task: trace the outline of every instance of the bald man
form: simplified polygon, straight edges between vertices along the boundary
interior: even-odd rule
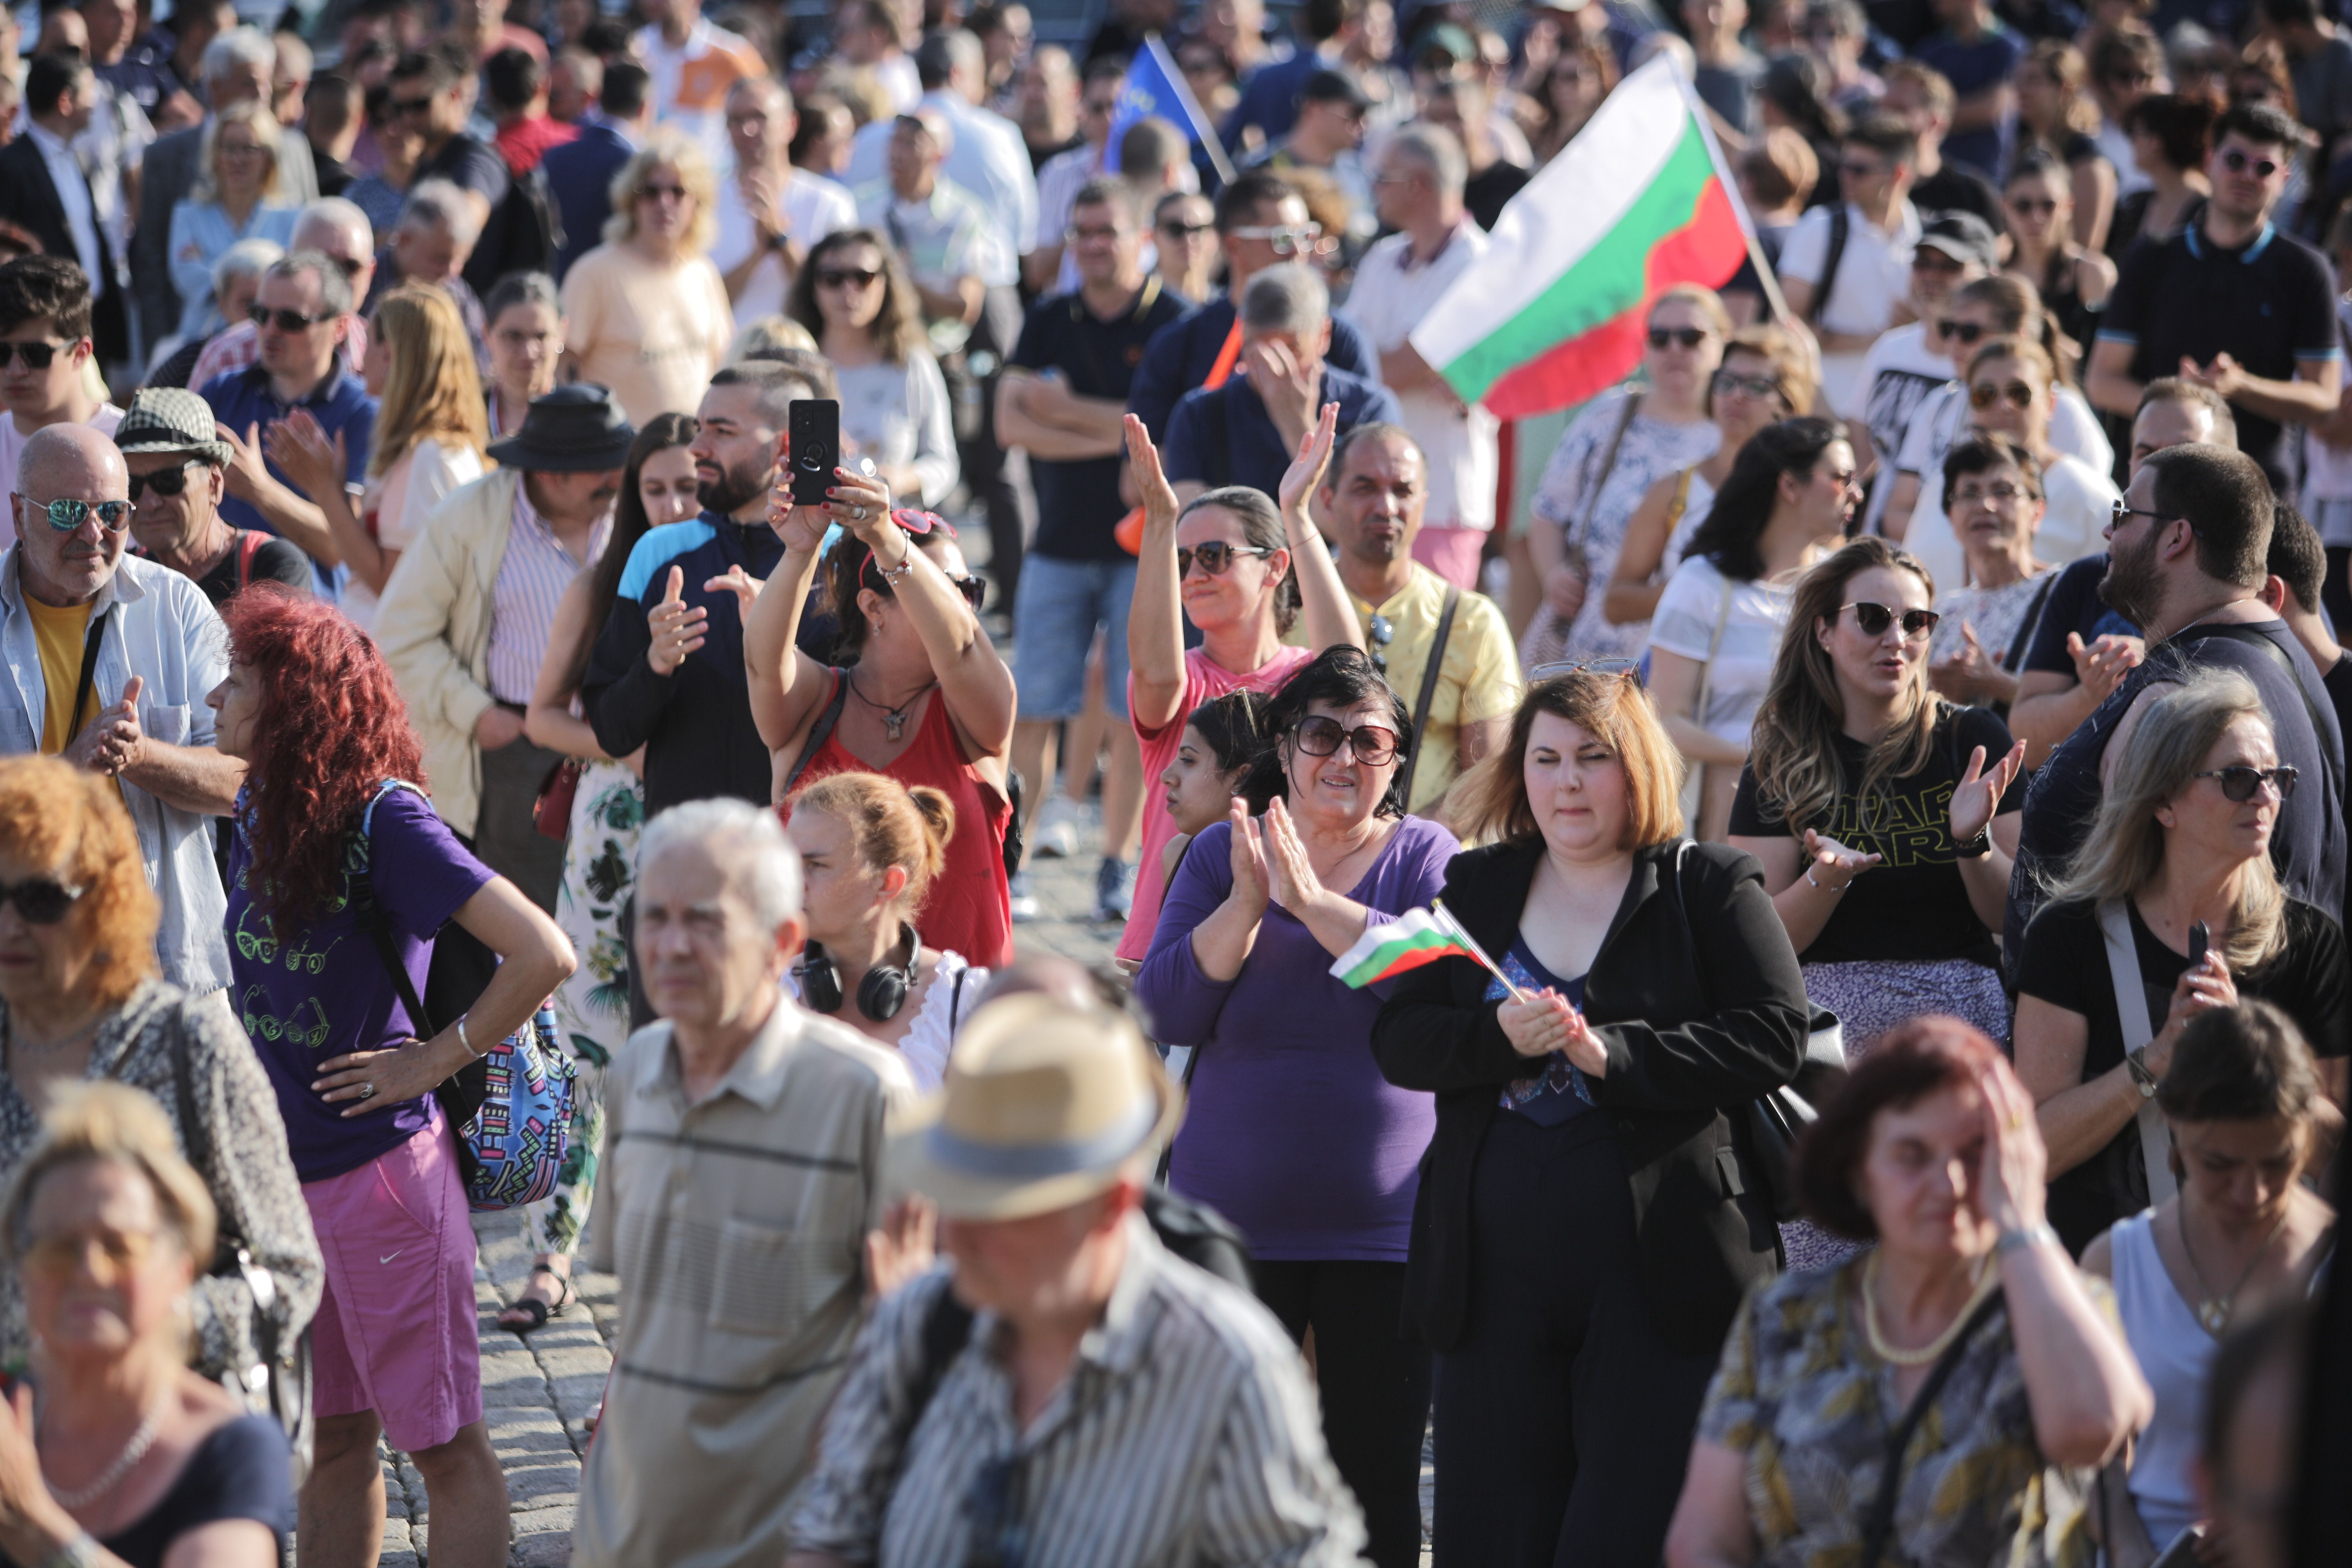
[[[16,681],[0,681],[0,754],[47,753],[118,782],[163,908],[157,946],[163,978],[198,996],[221,990],[230,978],[223,927],[226,902],[206,818],[230,814],[245,767],[215,750],[215,714],[205,699],[228,673],[225,627],[197,584],[176,571],[125,553],[131,511],[126,464],[111,438],[86,425],[45,426],[26,441],[9,503],[18,540],[0,559],[0,659],[18,673]]]

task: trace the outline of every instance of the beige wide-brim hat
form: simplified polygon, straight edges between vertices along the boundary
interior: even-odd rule
[[[1171,1139],[1181,1116],[1182,1099],[1134,1026],[1122,1016],[1076,1010],[1033,993],[1003,997],[977,1011],[958,1034],[941,1089],[895,1121],[890,1157],[894,1184],[926,1195],[947,1219],[1012,1220],[1068,1207],[1109,1188],[1134,1157]]]

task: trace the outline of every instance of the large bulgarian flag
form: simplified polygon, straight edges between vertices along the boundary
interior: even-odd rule
[[[1501,418],[1523,417],[1571,405],[1623,379],[1641,358],[1643,313],[1654,296],[1677,283],[1718,287],[1736,272],[1747,256],[1746,218],[1691,91],[1670,56],[1662,53],[1623,79],[1583,129],[1505,208],[1484,255],[1462,275],[1410,335],[1413,346],[1466,403],[1482,402]]]

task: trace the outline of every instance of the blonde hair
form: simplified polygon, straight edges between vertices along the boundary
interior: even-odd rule
[[[663,165],[676,169],[679,182],[695,202],[695,214],[682,248],[689,255],[707,256],[717,237],[717,184],[713,170],[699,142],[675,130],[658,130],[612,179],[609,191],[613,213],[602,230],[605,242],[617,244],[634,237],[637,231],[637,204],[651,171]]]
[[[1646,690],[1630,676],[1582,669],[1534,682],[1521,700],[1506,742],[1463,777],[1449,794],[1449,807],[1464,826],[1464,842],[1531,838],[1541,831],[1526,793],[1524,764],[1533,719],[1546,712],[1580,727],[1617,752],[1626,773],[1628,807],[1627,841],[1622,847],[1634,849],[1672,841],[1686,830],[1680,803],[1684,764]]]
[[[1840,548],[1809,571],[1793,590],[1791,609],[1753,728],[1750,762],[1762,798],[1780,810],[1792,835],[1800,837],[1808,826],[1826,832],[1835,800],[1849,787],[1838,761],[1836,742],[1844,721],[1833,662],[1815,633],[1816,622],[1834,622],[1841,613],[1851,579],[1874,567],[1906,571],[1919,578],[1932,604],[1936,593],[1931,574],[1919,558],[1877,536],[1864,536]],[[1914,664],[1889,731],[1869,749],[1862,779],[1854,786],[1866,822],[1871,796],[1893,779],[1909,776],[1927,763],[1935,725],[1945,704],[1929,691],[1926,659]]]
[[[220,133],[230,124],[247,124],[267,156],[268,165],[259,188],[263,205],[283,190],[283,129],[267,104],[257,100],[238,103],[219,110],[203,132],[196,174],[189,196],[199,205],[219,201],[216,156]]]
[[[784,314],[772,314],[750,321],[740,327],[727,352],[724,362],[730,366],[755,356],[766,357],[768,350],[791,349],[813,353],[818,352],[817,342],[804,325]]]
[[[217,1227],[216,1207],[203,1178],[182,1156],[173,1126],[160,1103],[145,1091],[119,1082],[101,1080],[61,1086],[43,1120],[43,1133],[11,1180],[5,1198],[5,1226],[0,1227],[0,1252],[12,1266],[19,1263],[36,1238],[29,1234],[30,1214],[41,1186],[53,1174],[89,1163],[113,1163],[140,1173],[153,1192],[162,1219],[198,1274],[212,1263]]]
[[[908,786],[895,778],[871,773],[851,772],[830,775],[796,792],[790,799],[793,811],[816,810],[836,817],[848,827],[856,855],[862,865],[877,871],[898,866],[908,870],[908,880],[899,899],[908,908],[918,907],[945,864],[945,851],[957,822],[953,805],[944,792],[928,785]]]
[[[1717,338],[1727,340],[1732,335],[1735,327],[1721,297],[1715,290],[1696,284],[1675,284],[1661,291],[1645,307],[1643,319],[1646,325],[1661,305],[1677,301],[1690,303],[1704,317]]]
[[[393,358],[373,436],[367,472],[375,478],[384,475],[426,437],[482,454],[488,441],[486,405],[469,337],[452,298],[438,287],[410,284],[394,289],[379,303],[373,327]]]
[[[0,761],[0,849],[29,867],[46,868],[63,881],[84,889],[68,918],[73,933],[93,953],[85,982],[92,999],[106,1009],[119,1005],[156,972],[155,942],[161,905],[147,880],[132,823],[115,783],[73,767],[54,757],[21,756]]]
[[[2206,669],[2150,702],[2121,757],[2086,837],[2049,895],[2053,900],[2080,899],[2096,901],[2128,899],[2154,884],[2163,870],[2167,837],[2155,812],[2190,788],[2206,755],[2231,725],[2245,718],[2259,720],[2267,734],[2273,729],[2258,690],[2241,672]],[[2213,943],[2237,974],[2258,969],[2284,950],[2286,894],[2269,855],[2257,855],[2242,866],[2236,905],[2227,931],[2213,932]]]

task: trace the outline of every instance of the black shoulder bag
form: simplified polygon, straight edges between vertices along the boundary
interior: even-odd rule
[[[1997,1289],[1973,1310],[1960,1332],[1937,1360],[1889,1437],[1883,1462],[1879,1488],[1864,1518],[1861,1551],[1855,1568],[1876,1568],[1891,1542],[1909,1443],[1977,1332],[2005,1307],[2005,1294]]]
[[[1412,720],[1412,742],[1398,785],[1398,797],[1410,812],[1413,781],[1438,681],[1438,676],[1462,594],[1460,587],[1448,584],[1432,648],[1423,676]]]
[[[1830,229],[1821,283],[1806,313],[1809,321],[1817,323],[1821,321],[1835,282],[1851,234],[1851,216],[1843,201],[1839,199],[1831,205]]]

